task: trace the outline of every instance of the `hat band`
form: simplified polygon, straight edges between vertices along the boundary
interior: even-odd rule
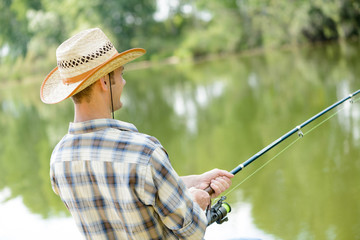
[[[97,71],[102,67],[119,55],[117,53],[107,61],[100,65],[88,71],[76,76],[69,78],[63,78],[62,81],[65,85],[73,84],[83,80],[87,78],[89,76],[93,74]]]
[[[78,82],[84,79],[90,74],[91,74],[96,71],[99,67],[97,67],[95,68],[90,70],[86,72],[76,76],[69,78],[63,78],[62,81],[65,85],[73,84]]]

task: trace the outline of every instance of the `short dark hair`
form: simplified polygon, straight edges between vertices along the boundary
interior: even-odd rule
[[[93,83],[81,91],[77,93],[71,97],[74,103],[77,104],[81,103],[84,100],[88,102],[90,102],[91,98],[91,95],[93,87],[96,82]],[[113,83],[111,84],[115,84],[114,75],[114,71],[113,71],[109,73],[108,72],[109,78],[109,80]]]
[[[95,82],[93,83],[81,91],[72,96],[71,97],[74,103],[77,104],[81,103],[84,100],[88,102],[90,102],[92,90],[94,85],[97,82]]]

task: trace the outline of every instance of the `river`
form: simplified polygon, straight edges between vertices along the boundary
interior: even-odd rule
[[[342,42],[322,45],[266,51],[262,53],[236,55],[199,63],[184,63],[124,72],[127,82],[123,95],[124,107],[114,115],[118,119],[134,123],[140,131],[157,137],[168,151],[172,163],[179,175],[196,174],[215,168],[232,169],[287,132],[330,105],[358,89],[360,72],[359,42]],[[231,190],[226,197],[232,208],[228,223],[210,225],[204,239],[305,239],[360,239],[360,102],[346,103],[303,129],[305,136],[288,148],[299,136],[293,136],[263,156],[235,176]],[[56,105],[44,105],[39,98],[39,89],[42,79],[35,83],[12,85],[0,89],[0,204],[0,240],[23,239],[79,239],[79,233],[63,204],[52,191],[49,178],[49,159],[53,147],[66,132],[69,122],[73,120],[73,108],[70,100]],[[310,132],[314,126],[329,117],[331,118]]]

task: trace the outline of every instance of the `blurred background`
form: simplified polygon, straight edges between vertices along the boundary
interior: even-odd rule
[[[79,239],[80,235],[62,202],[52,191],[49,176],[49,160],[53,148],[67,131],[69,122],[73,120],[73,107],[70,100],[54,105],[43,104],[38,97],[42,80],[56,65],[55,51],[58,45],[71,36],[86,28],[99,27],[109,36],[119,52],[134,47],[146,48],[147,54],[136,62],[127,65],[124,77],[127,81],[123,97],[124,107],[114,115],[118,119],[134,123],[140,131],[157,137],[168,151],[172,163],[179,175],[200,174],[213,168],[232,169],[281,136],[328,106],[355,91],[359,88],[360,0],[315,0],[309,1],[237,0],[112,0],[62,1],[40,0],[0,0],[0,239]],[[360,163],[359,159],[360,119],[360,104],[347,102],[341,106],[338,114],[303,138],[265,167],[227,195],[232,211],[229,215],[229,221],[221,225],[214,224],[208,228],[205,239],[360,239]],[[233,183],[234,187],[298,137],[294,136],[259,159],[235,177]],[[303,130],[307,131],[329,115]]]

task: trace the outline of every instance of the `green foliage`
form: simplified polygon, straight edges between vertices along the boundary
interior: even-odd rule
[[[350,38],[359,36],[360,26],[360,0],[352,0],[279,1],[269,0],[262,1],[252,0],[226,0],[222,1],[204,0],[197,1],[181,0],[176,5],[169,3],[167,17],[156,21],[154,17],[157,10],[157,1],[149,0],[113,0],[105,1],[95,0],[83,1],[65,0],[61,1],[41,0],[0,0],[0,8],[4,10],[0,16],[0,59],[3,63],[8,58],[14,58],[20,55],[26,56],[28,49],[33,49],[36,55],[42,55],[49,46],[56,47],[65,39],[83,29],[93,27],[101,27],[109,35],[120,51],[132,47],[143,47],[148,49],[147,59],[157,60],[167,57],[176,56],[182,58],[194,58],[211,54],[233,53],[254,48],[271,48],[289,44]]]
[[[324,41],[354,37],[359,36],[359,22],[360,16],[359,5],[359,1],[342,1],[338,0],[328,1],[321,0],[313,1],[260,1],[246,0],[241,1],[227,0],[223,1],[197,1],[197,8],[194,8],[194,14],[204,12],[210,13],[212,17],[210,21],[203,21],[202,24],[194,24],[186,34],[184,42],[178,51],[178,56],[186,56],[190,55],[190,57],[216,52],[232,52],[255,48],[270,48],[277,47],[288,44],[295,44],[307,42]],[[198,16],[197,21],[201,21]]]
[[[27,50],[27,44],[33,35],[28,31],[28,20],[26,17],[27,9],[36,9],[40,8],[40,1],[15,0],[17,1],[5,0],[0,0],[0,9],[2,9],[0,16],[0,49],[7,46],[10,50],[11,55],[17,56],[21,55],[25,55]]]

